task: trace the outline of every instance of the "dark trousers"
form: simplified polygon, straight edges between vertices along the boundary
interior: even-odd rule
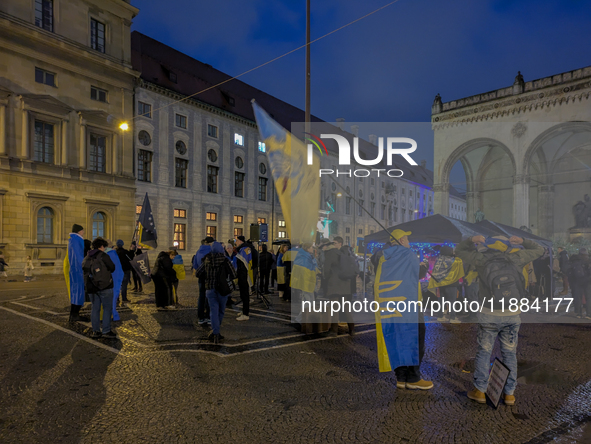
[[[210,319],[210,310],[208,301],[206,295],[205,280],[200,278],[199,281],[199,287],[198,310],[198,320]]]
[[[354,329],[353,316],[352,312],[346,311],[347,312],[336,313],[331,318],[330,331],[338,334],[338,325],[341,320],[343,320],[348,323],[349,332],[352,333]],[[330,295],[329,298],[331,301],[335,301],[342,302],[343,299],[348,302],[352,302],[352,294],[344,294],[340,295]]]
[[[563,284],[563,292],[567,293],[569,289],[569,281],[568,276],[564,273],[562,274]]]
[[[277,280],[277,269],[272,269],[271,272],[270,283],[271,287],[274,287],[275,283]]]
[[[591,284],[581,283],[573,280],[570,283],[572,295],[576,314],[581,316],[583,313],[583,307],[585,307],[586,313],[589,317],[590,313],[589,309],[591,305],[589,301],[589,296],[591,289]],[[583,304],[583,298],[585,298],[585,304]]]
[[[271,270],[261,270],[260,275],[260,291],[265,294],[268,293],[269,283],[270,274]]]
[[[172,288],[170,282],[166,279],[156,275],[153,275],[152,278],[155,288],[155,294],[156,306],[160,308],[165,307],[171,305],[172,292]]]
[[[420,365],[423,359],[425,350],[425,336],[426,328],[422,312],[419,312],[418,327],[419,353],[419,365],[413,366],[404,366],[396,368],[395,371],[396,377],[398,382],[402,382],[415,383],[422,379],[420,372]]]
[[[138,274],[133,268],[132,271],[132,275],[134,283],[134,290],[143,291],[143,288],[141,279]]]
[[[249,316],[250,292],[250,288],[248,284],[248,280],[246,276],[242,277],[239,276],[238,280],[238,284],[240,293],[240,297],[242,302],[242,312],[245,316]]]
[[[130,280],[131,270],[129,270],[122,272],[124,273],[121,287],[120,291],[121,293],[121,297],[123,301],[128,301],[127,295],[128,287]]]

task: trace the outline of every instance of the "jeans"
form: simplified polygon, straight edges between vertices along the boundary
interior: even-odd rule
[[[220,334],[220,327],[225,313],[226,303],[229,296],[221,296],[215,289],[211,289],[206,291],[206,296],[209,303],[211,324],[214,334]]]
[[[111,331],[111,321],[113,306],[113,288],[96,292],[98,293],[89,294],[92,302],[91,321],[93,331],[97,332],[101,332],[100,310],[102,305],[103,310],[102,329],[103,334],[107,333]]]
[[[490,368],[490,359],[497,335],[499,337],[502,361],[509,368],[510,372],[509,376],[504,388],[504,393],[512,396],[517,385],[517,361],[516,354],[518,342],[518,334],[521,323],[520,315],[506,316],[496,316],[485,313],[478,313],[478,321],[479,323],[477,336],[478,348],[475,359],[474,386],[482,392],[486,392],[488,384]]]
[[[248,281],[246,276],[238,276],[238,283],[241,301],[242,301],[242,312],[245,316],[249,316],[250,292],[250,288],[248,285]]]
[[[205,279],[200,277],[199,282],[199,287],[198,310],[198,320],[210,319],[210,308],[207,297],[206,298]]]
[[[422,379],[420,372],[420,365],[423,359],[425,351],[425,340],[426,326],[424,320],[424,316],[422,312],[418,312],[418,325],[419,359],[419,365],[413,366],[407,366],[397,367],[394,371],[398,382],[416,383]]]
[[[126,270],[128,271],[124,271],[123,279],[121,287],[121,295],[122,301],[128,301],[127,295],[128,287],[130,280],[131,270]]]

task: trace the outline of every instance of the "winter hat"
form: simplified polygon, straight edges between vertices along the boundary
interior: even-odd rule
[[[116,245],[118,248],[122,248],[124,245],[124,241],[120,239],[116,241]]]
[[[210,244],[214,242],[216,240],[213,237],[209,236],[204,239],[205,243]]]
[[[246,242],[246,240],[244,236],[237,236],[237,239],[243,242]]]
[[[81,225],[75,224],[72,227],[72,233],[78,233],[83,230],[83,227]]]

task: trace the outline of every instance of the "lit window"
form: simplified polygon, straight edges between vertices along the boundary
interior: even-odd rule
[[[265,153],[266,151],[266,146],[264,142],[258,142],[258,147],[259,151]]]
[[[206,220],[211,221],[217,221],[217,213],[211,212],[207,212],[206,215]]]
[[[286,227],[286,224],[285,220],[279,220],[278,225],[280,227]]]
[[[151,118],[151,105],[143,102],[138,102],[138,115],[144,117]]]
[[[219,137],[218,136],[218,127],[210,124],[207,125],[208,136],[215,138]]]
[[[180,128],[186,129],[187,127],[187,117],[183,115],[177,114],[176,113],[175,122],[176,126]]]
[[[38,210],[37,217],[37,243],[53,244],[53,222],[54,214],[52,209],[48,207],[44,207]]]
[[[35,82],[44,84],[55,87],[56,86],[55,81],[56,74],[52,73],[39,68],[35,68]]]
[[[174,209],[174,213],[173,213],[175,218],[186,218],[186,210],[184,209]]]
[[[217,232],[217,227],[215,226],[206,226],[206,236],[213,237],[215,240]]]
[[[234,223],[243,223],[243,216],[241,215],[234,215]]]
[[[266,223],[266,218],[258,218],[257,221],[258,224],[262,224]]]
[[[235,144],[240,146],[244,146],[244,136],[240,134],[236,133],[234,135],[234,142]]]
[[[54,125],[40,121],[35,121],[34,147],[33,160],[35,161],[47,163],[53,163],[54,159]]]
[[[91,86],[91,94],[90,96],[92,100],[100,101],[103,102],[107,102],[107,91],[93,86]]]
[[[286,238],[287,236],[286,231],[279,231],[278,234],[278,238]]]
[[[136,214],[141,214],[142,209],[142,205],[136,205]]]
[[[243,234],[243,228],[234,228],[234,237],[242,236]]]
[[[185,250],[186,234],[186,224],[179,224],[175,223],[174,226],[174,240],[173,244],[176,249],[181,250]]]
[[[102,23],[94,19],[91,19],[91,48],[102,53],[105,53],[105,24]]]

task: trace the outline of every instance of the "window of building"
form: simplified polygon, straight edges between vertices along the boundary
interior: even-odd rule
[[[243,228],[234,228],[234,237],[242,236],[243,234]]]
[[[363,214],[363,210],[362,208],[364,204],[364,201],[362,200],[359,201],[358,210],[358,216],[362,216]]]
[[[370,212],[371,216],[374,216],[375,218],[375,212],[376,204],[374,202],[370,202]]]
[[[212,149],[208,150],[208,160],[211,162],[217,162],[218,158],[216,151]]]
[[[207,191],[211,193],[217,193],[218,191],[218,173],[219,167],[209,166],[207,168]]]
[[[234,142],[235,144],[240,146],[244,146],[244,136],[240,134],[236,133],[234,135]]]
[[[385,219],[386,209],[386,205],[382,204],[381,206],[380,213],[380,217],[383,221]]]
[[[184,209],[174,209],[174,210],[173,214],[175,218],[186,218],[186,210]]]
[[[182,141],[180,140],[176,142],[175,147],[176,150],[178,154],[183,155],[184,155],[187,153],[187,149],[186,144]]]
[[[287,236],[287,235],[286,231],[279,231],[278,234],[278,238],[286,238]]]
[[[88,169],[92,171],[106,173],[106,137],[92,133],[90,133],[89,138],[89,162]]]
[[[260,224],[265,224],[266,222],[266,218],[257,218],[257,223]]]
[[[219,137],[218,136],[218,127],[210,124],[208,124],[207,127],[208,136],[215,138]]]
[[[350,197],[346,197],[345,202],[346,206],[345,208],[345,212],[348,216],[350,214],[351,210],[351,203],[352,199]]]
[[[244,196],[244,183],[245,173],[235,172],[235,194],[234,192],[235,197],[238,197],[243,198]]]
[[[188,161],[184,159],[175,158],[175,187],[187,188],[187,175]]]
[[[350,233],[350,227],[346,227],[345,230],[346,233]]]
[[[53,32],[53,0],[35,0],[35,25],[44,29],[48,31]]]
[[[175,119],[175,123],[177,127],[185,129],[187,128],[187,117],[183,115],[177,114],[176,113]]]
[[[361,230],[360,228],[358,231],[358,234],[362,234],[363,232],[362,228]]]
[[[93,86],[91,86],[91,94],[90,96],[92,100],[95,100],[103,102],[107,102],[107,91]]]
[[[267,152],[266,151],[266,146],[264,142],[260,142],[259,140],[258,145],[258,150],[263,153]]]
[[[350,236],[346,236],[345,241],[346,245],[350,245],[349,246],[351,245],[350,240]]]
[[[174,83],[177,83],[177,75],[176,73],[172,71],[168,71],[167,75],[168,75],[169,80]]]
[[[243,216],[241,215],[234,215],[234,223],[241,223],[239,224],[243,223]]]
[[[206,236],[209,236],[214,238],[215,239],[216,239],[217,229],[217,227],[215,226],[206,226]]]
[[[53,222],[54,214],[52,209],[48,207],[42,207],[37,214],[37,243],[53,244]]]
[[[138,138],[141,144],[145,146],[149,146],[151,143],[151,138],[150,134],[146,131],[145,130],[141,130],[138,135]]]
[[[151,105],[143,102],[138,102],[138,115],[144,117],[151,118]]]
[[[142,208],[144,206],[140,205],[136,205],[136,213],[137,215],[141,214]]]
[[[185,250],[186,234],[186,224],[180,224],[174,223],[174,232],[173,245],[176,249],[181,250]]]
[[[106,221],[106,217],[105,213],[101,212],[97,212],[93,214],[92,221],[92,238],[94,239],[100,236],[104,238],[105,236]]]
[[[259,170],[260,174],[265,175],[267,171],[266,165],[264,163],[260,163],[259,166]]]
[[[217,221],[217,213],[213,212],[206,212],[206,220],[211,221]]]
[[[236,157],[235,162],[235,164],[236,168],[241,169],[243,168],[244,164],[243,159],[240,157]]]
[[[55,79],[56,75],[53,73],[44,70],[39,68],[35,68],[35,82],[40,83],[55,87],[56,86]]]
[[[267,183],[268,179],[267,178],[259,177],[258,198],[259,201],[266,201],[267,199]]]
[[[278,226],[281,227],[286,227],[286,223],[285,220],[279,220],[278,222]]]
[[[33,156],[34,161],[49,163],[53,163],[54,159],[54,125],[44,122],[35,120],[35,128]]]
[[[105,24],[102,23],[94,19],[91,19],[91,48],[102,53],[105,53]]]
[[[149,151],[140,149],[138,151],[138,162],[137,177],[139,181],[147,182],[151,182],[151,165],[153,153]]]

